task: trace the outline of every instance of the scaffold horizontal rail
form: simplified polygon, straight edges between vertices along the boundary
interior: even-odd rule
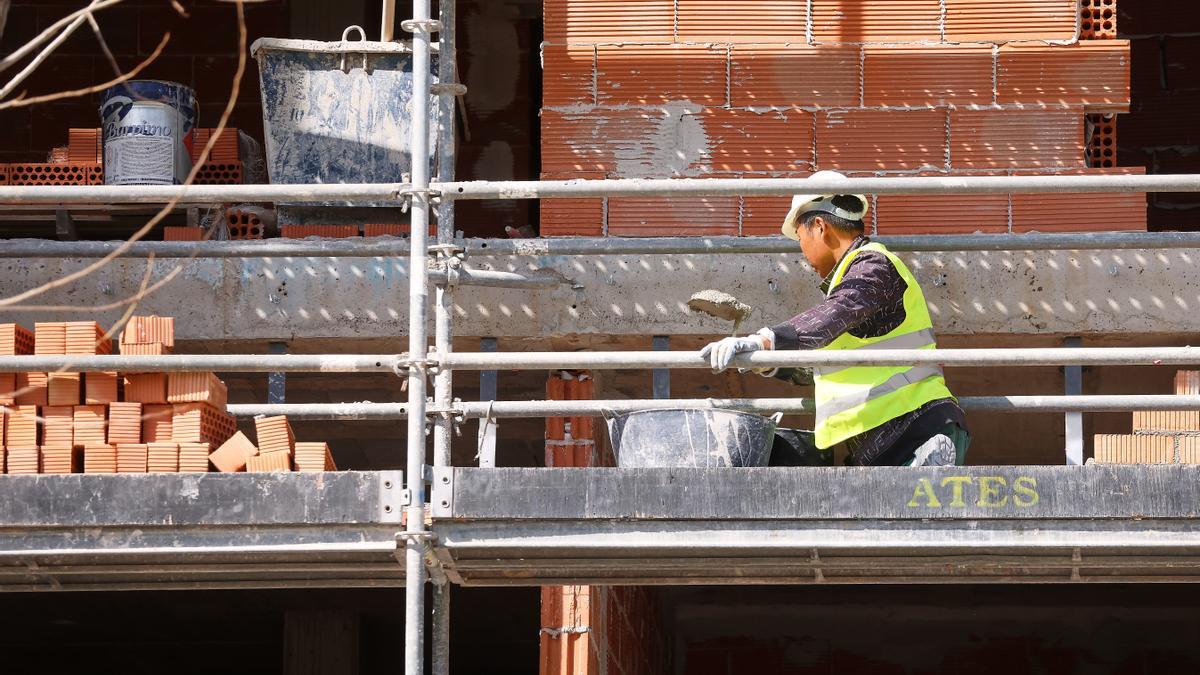
[[[1200,348],[1184,347],[1111,348],[1060,348],[897,350],[866,349],[831,351],[802,350],[798,351],[767,350],[735,356],[733,366],[747,368],[880,366],[925,365],[955,367],[981,366],[1140,365],[1190,365],[1200,363]],[[530,369],[582,369],[705,368],[709,364],[696,352],[645,352],[625,351],[591,352],[456,352],[438,357],[440,367],[459,370]]]
[[[445,414],[464,419],[485,419],[597,416],[607,413],[621,414],[640,410],[709,407],[764,413],[808,414],[814,411],[813,400],[806,398],[751,398],[709,399],[674,399],[494,401],[459,402],[449,409],[429,409],[428,414],[434,416]],[[959,402],[967,411],[1002,413],[1127,412],[1134,410],[1200,410],[1200,396],[1156,395],[1060,395],[1056,396],[996,396],[960,397]],[[409,408],[405,403],[351,403],[229,404],[228,411],[236,416],[285,415],[294,420],[407,420]]]
[[[407,355],[258,355],[213,355],[181,354],[161,356],[93,355],[81,356],[59,355],[0,356],[0,372],[85,372],[108,371],[139,372],[388,372],[416,364],[430,369],[441,368],[476,371],[502,369],[644,369],[648,368],[703,369],[709,366],[699,351],[624,351],[590,352],[457,352],[439,355],[432,351],[427,360],[410,361]],[[1086,366],[1155,365],[1175,366],[1200,364],[1200,347],[1142,347],[1138,348],[1067,348],[896,350],[796,351],[770,350],[738,355],[731,365],[745,368],[933,365],[951,367],[1005,366],[1018,367],[1078,365]]]
[[[945,194],[1150,192],[1200,192],[1200,174],[1169,174],[1135,175],[1112,174],[1106,175],[926,176],[856,177],[836,181],[824,178],[681,179],[618,179],[586,180],[431,182],[427,196],[460,200],[514,200],[559,198],[648,196],[782,196],[800,193]],[[155,204],[176,200],[196,203],[303,201],[398,201],[416,193],[410,184],[270,184],[262,185],[148,186],[28,186],[0,187],[0,204]]]
[[[552,181],[483,181],[436,183],[431,187],[449,199],[493,200],[599,197],[655,196],[783,196],[795,194],[954,194],[1141,192],[1200,192],[1200,174],[1111,175],[948,176],[909,176],[830,178],[648,179],[564,180]]]

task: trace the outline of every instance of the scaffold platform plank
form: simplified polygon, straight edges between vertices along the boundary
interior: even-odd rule
[[[0,590],[84,590],[394,586],[403,584],[403,569],[394,558],[402,504],[403,479],[400,471],[322,473],[65,475],[5,476],[0,480]]]
[[[434,474],[433,509],[438,554],[452,580],[468,585],[605,584],[874,583],[951,583],[1111,581],[1200,581],[1200,466],[1090,466],[1081,467],[797,468],[718,470],[688,469],[447,469]]]

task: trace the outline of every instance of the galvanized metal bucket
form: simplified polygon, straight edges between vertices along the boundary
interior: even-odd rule
[[[619,468],[722,468],[767,466],[777,425],[781,416],[769,418],[739,411],[713,408],[680,408],[638,411],[622,414],[606,413],[610,440]]]
[[[268,176],[272,183],[294,184],[323,183],[406,183],[411,173],[410,125],[412,120],[413,66],[410,47],[396,42],[367,42],[361,28],[352,25],[338,42],[263,38],[255,41],[250,49],[259,66],[263,108]],[[429,94],[432,118],[429,130],[432,172],[438,126],[436,96]],[[348,206],[396,206],[392,203],[369,202],[341,203],[304,202]],[[437,56],[431,57],[431,82],[436,82]],[[356,30],[360,40],[347,39]]]

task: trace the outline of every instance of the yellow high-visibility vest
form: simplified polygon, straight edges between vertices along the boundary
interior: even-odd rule
[[[937,366],[856,366],[846,367],[819,368],[814,371],[816,414],[815,444],[819,449],[825,449],[917,409],[928,402],[953,396],[946,386],[941,368]],[[831,278],[827,294],[831,294],[841,282],[852,260],[862,251],[875,251],[886,256],[907,285],[903,298],[906,319],[891,332],[879,337],[861,338],[845,333],[823,348],[827,350],[878,349],[936,349],[936,343],[926,302],[918,283],[904,263],[881,244],[872,242],[846,254]]]

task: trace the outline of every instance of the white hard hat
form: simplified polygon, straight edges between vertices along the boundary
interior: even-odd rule
[[[817,211],[829,213],[851,221],[862,220],[868,212],[868,201],[865,195],[854,194],[849,196],[857,198],[861,205],[859,210],[849,210],[836,206],[832,201],[833,197],[843,193],[833,194],[809,194],[797,195],[793,197],[791,208],[782,225],[782,231],[785,236],[794,240],[798,240],[799,218],[806,213]],[[848,180],[845,176],[837,171],[825,170],[811,174],[810,179],[822,179],[835,182]]]

